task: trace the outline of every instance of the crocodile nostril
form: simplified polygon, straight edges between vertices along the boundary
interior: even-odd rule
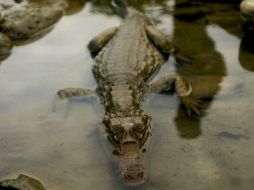
[[[125,179],[129,180],[131,177],[128,173],[127,171],[124,175]]]
[[[144,176],[144,172],[139,172],[138,176],[142,179]]]
[[[132,173],[127,172],[124,174],[124,178],[129,181],[136,180],[142,180],[144,176],[144,172]]]

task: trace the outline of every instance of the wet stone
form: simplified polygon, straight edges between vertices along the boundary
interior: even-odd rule
[[[12,48],[12,43],[9,37],[2,33],[0,33],[0,60],[2,60],[6,58],[10,53]]]
[[[5,16],[4,19],[5,19],[1,26],[2,28],[2,32],[6,34],[12,39],[14,40],[25,39],[38,35],[40,32],[49,28],[58,21],[63,15],[63,8],[62,8],[57,5],[53,5],[51,6],[37,7],[35,8],[31,7],[24,10],[14,12]]]
[[[30,177],[23,174],[21,174],[15,179],[8,179],[1,181],[0,182],[0,190],[45,190],[45,189],[41,183],[41,182],[36,179]]]
[[[246,33],[247,32],[251,31],[253,34],[254,30],[254,4],[253,0],[243,0],[240,5],[241,19],[242,17],[243,29]]]

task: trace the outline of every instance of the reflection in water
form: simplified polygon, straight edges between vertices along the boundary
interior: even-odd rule
[[[138,0],[140,1],[134,0],[128,0],[128,5],[132,7],[134,7],[138,10],[142,12],[144,12],[146,7],[154,7],[158,6],[162,9],[163,7],[167,7],[167,5],[169,1],[167,0]],[[85,0],[88,2],[91,2],[93,6],[92,8],[92,12],[99,14],[101,14],[114,15],[115,13],[111,6],[108,6],[111,4],[111,0],[97,0],[93,1],[89,0]]]
[[[254,39],[254,34],[252,33],[246,33],[244,37],[242,38],[239,50],[239,62],[243,68],[249,71],[254,71],[254,43],[253,45]]]
[[[215,50],[215,47],[213,42],[208,35],[206,30],[207,22],[207,15],[212,14],[210,6],[205,4],[201,4],[197,7],[196,4],[187,4],[187,7],[180,2],[181,7],[176,0],[175,18],[174,23],[174,44],[188,54],[193,57],[193,63],[189,64],[182,64],[177,67],[177,72],[191,81],[193,88],[193,95],[196,97],[208,100],[206,107],[207,109],[210,105],[213,98],[218,92],[220,88],[220,84],[226,74],[226,68],[221,54]],[[179,131],[179,135],[184,138],[194,138],[200,136],[202,132],[200,128],[201,118],[188,118],[181,108],[179,108],[178,113],[175,119],[175,123]]]

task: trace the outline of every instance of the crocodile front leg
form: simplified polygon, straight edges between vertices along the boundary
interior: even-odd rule
[[[173,45],[162,32],[155,27],[156,26],[151,25],[147,25],[145,28],[147,36],[153,43],[162,53],[169,54],[174,52],[175,51],[175,47]]]
[[[17,179],[9,179],[1,181],[0,182],[0,190],[46,190],[41,183],[41,182],[35,179],[22,174],[20,174]]]
[[[75,96],[91,96],[96,95],[96,92],[95,91],[90,89],[76,88],[66,88],[59,90],[57,93],[57,94],[60,99],[64,99],[69,98]]]
[[[66,109],[66,105],[68,108],[69,102],[69,98],[74,97],[87,96],[96,99],[97,97],[96,91],[95,90],[79,88],[66,88],[59,90],[53,101],[53,105],[52,109],[54,113],[55,112],[60,109],[63,115],[66,116],[68,115],[68,109]],[[62,108],[64,107],[65,109]]]
[[[151,92],[167,92],[172,91],[174,90],[180,99],[186,110],[189,116],[190,114],[194,112],[195,114],[200,115],[200,110],[204,107],[200,104],[202,103],[200,100],[196,99],[192,96],[192,88],[188,81],[182,77],[178,75],[167,75],[153,82],[149,85],[148,91]]]
[[[152,25],[147,25],[145,29],[146,29],[146,33],[148,38],[152,41],[156,48],[157,47],[161,52],[162,53],[166,55],[173,54],[174,54],[176,59],[179,63],[191,63],[193,58],[190,56],[185,55],[180,49],[174,46],[167,38],[162,32]]]
[[[88,50],[89,48],[92,57],[95,57],[100,51],[112,38],[116,33],[118,29],[117,27],[113,27],[111,28],[110,28],[104,31],[95,37],[90,41],[88,45]]]

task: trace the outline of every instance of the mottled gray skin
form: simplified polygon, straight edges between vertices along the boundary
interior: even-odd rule
[[[178,95],[189,112],[198,112],[199,104],[191,95],[192,88],[188,82],[178,75],[168,75],[150,84],[148,82],[152,75],[159,69],[161,65],[167,58],[169,54],[175,52],[174,48],[164,35],[141,13],[132,9],[128,9],[128,14],[122,23],[119,28],[110,28],[94,38],[88,45],[89,50],[94,58],[93,73],[98,85],[96,92],[105,107],[105,113],[103,121],[106,128],[105,133],[108,140],[113,148],[113,156],[119,169],[121,178],[129,185],[138,185],[144,183],[147,178],[147,155],[146,150],[151,132],[150,117],[145,114],[141,107],[142,102],[146,93],[153,92],[160,92],[164,91],[175,90]],[[92,95],[94,91],[87,89],[66,88],[58,92],[59,97],[62,99],[67,97],[83,95]]]

